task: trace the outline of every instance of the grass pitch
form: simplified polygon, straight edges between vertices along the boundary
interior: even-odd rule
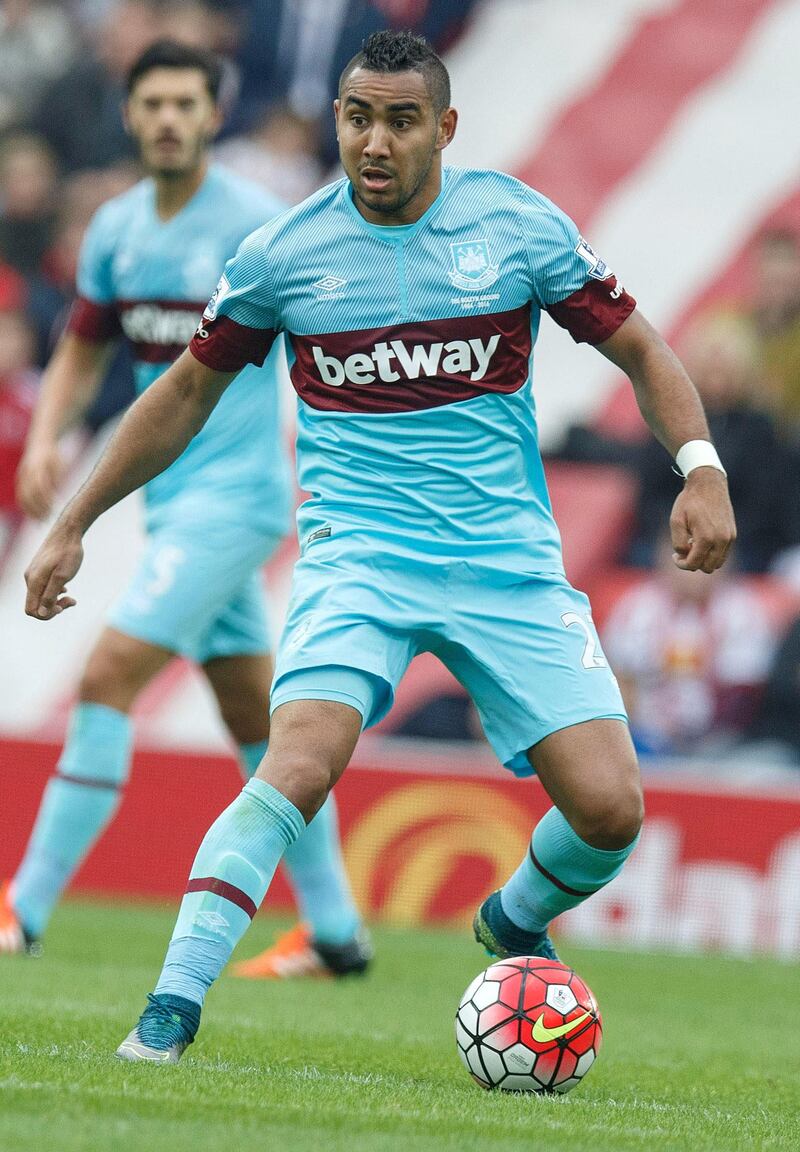
[[[464,933],[377,930],[375,971],[363,980],[265,985],[224,978],[208,998],[199,1038],[177,1067],[120,1064],[110,1054],[135,1021],[155,980],[174,918],[174,909],[69,903],[56,914],[42,960],[0,957],[0,1148],[7,1152],[103,1152],[119,1149],[154,1152],[439,1152],[536,1149],[576,1152],[706,1152],[800,1148],[800,1040],[797,968],[766,961],[746,962],[561,950],[592,986],[604,1013],[605,1039],[600,1058],[583,1084],[567,1097],[554,1099],[484,1092],[470,1081],[456,1054],[452,1022],[458,999],[471,978],[488,962]],[[238,954],[251,955],[268,942],[278,923],[260,916]]]

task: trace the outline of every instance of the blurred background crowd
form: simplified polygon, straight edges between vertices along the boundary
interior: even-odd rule
[[[668,457],[624,402],[585,424],[570,426],[549,455],[557,513],[560,477],[616,477],[607,535],[597,544],[602,557],[569,576],[591,592],[605,648],[623,687],[637,743],[645,757],[696,756],[800,766],[800,326],[800,234],[791,226],[775,225],[759,236],[741,291],[699,311],[683,330],[678,348],[706,404],[713,436],[728,471],[740,535],[731,565],[711,578],[676,572],[664,531],[679,484]],[[330,105],[339,71],[372,30],[387,26],[413,28],[444,52],[457,42],[478,6],[475,0],[77,0],[7,0],[0,7],[0,570],[21,522],[13,481],[43,366],[64,322],[73,295],[77,256],[84,231],[97,206],[139,178],[120,114],[128,66],[152,40],[166,35],[219,52],[225,60],[225,126],[216,146],[216,159],[269,189],[287,204],[296,203],[336,173],[336,147]],[[433,680],[411,696],[387,727],[407,736],[480,740],[478,724],[460,687]],[[127,351],[120,348],[89,424],[96,431],[130,401],[133,393]]]
[[[0,562],[20,521],[13,498],[13,478],[40,372],[62,328],[73,296],[78,253],[85,228],[98,206],[139,179],[133,147],[120,118],[128,69],[154,39],[168,37],[219,53],[226,67],[222,98],[226,119],[216,147],[216,159],[268,189],[288,205],[299,202],[329,178],[338,158],[330,108],[340,70],[370,32],[383,26],[411,27],[444,51],[458,35],[474,5],[469,0],[191,0],[9,0],[0,5],[0,439]],[[133,397],[128,351],[121,348],[89,423],[97,429]]]

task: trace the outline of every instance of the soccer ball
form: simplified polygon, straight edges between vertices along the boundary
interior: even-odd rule
[[[463,995],[456,1014],[455,1029],[459,1054],[468,1071],[482,1087],[513,1091],[566,1093],[579,1083],[594,1062],[602,1040],[602,1022],[597,1003],[586,983],[566,965],[539,957],[516,957],[495,962],[474,979]]]

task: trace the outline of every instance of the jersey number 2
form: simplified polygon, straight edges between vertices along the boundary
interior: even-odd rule
[[[573,611],[562,614],[561,619],[566,628],[577,627],[583,631],[586,641],[583,651],[581,661],[583,668],[590,670],[607,666],[607,662],[599,648],[599,642],[589,615],[584,616]]]

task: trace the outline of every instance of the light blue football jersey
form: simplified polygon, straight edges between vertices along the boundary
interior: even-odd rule
[[[467,559],[518,572],[563,572],[560,541],[551,510],[538,443],[532,384],[532,353],[543,309],[580,340],[598,343],[611,336],[636,305],[559,208],[521,182],[499,172],[446,168],[441,193],[421,219],[405,227],[373,226],[358,213],[347,179],[330,185],[247,239],[227,267],[190,347],[197,359],[224,372],[261,360],[277,333],[285,333],[292,381],[299,398],[297,454],[299,484],[310,496],[297,515],[301,543],[326,538],[326,549],[383,548],[400,555]]]
[[[133,346],[136,389],[140,394],[177,358],[190,340],[221,270],[245,236],[282,212],[284,207],[256,186],[213,164],[195,195],[176,216],[165,222],[156,214],[154,181],[147,179],[102,206],[92,220],[83,243],[78,270],[78,298],[69,325],[80,336],[101,339],[124,333]],[[206,424],[175,463],[144,487],[148,524],[175,514],[202,517],[237,515],[273,534],[287,531],[290,514],[289,472],[281,434],[276,369],[280,349],[276,345],[263,367],[246,366],[225,393]]]

